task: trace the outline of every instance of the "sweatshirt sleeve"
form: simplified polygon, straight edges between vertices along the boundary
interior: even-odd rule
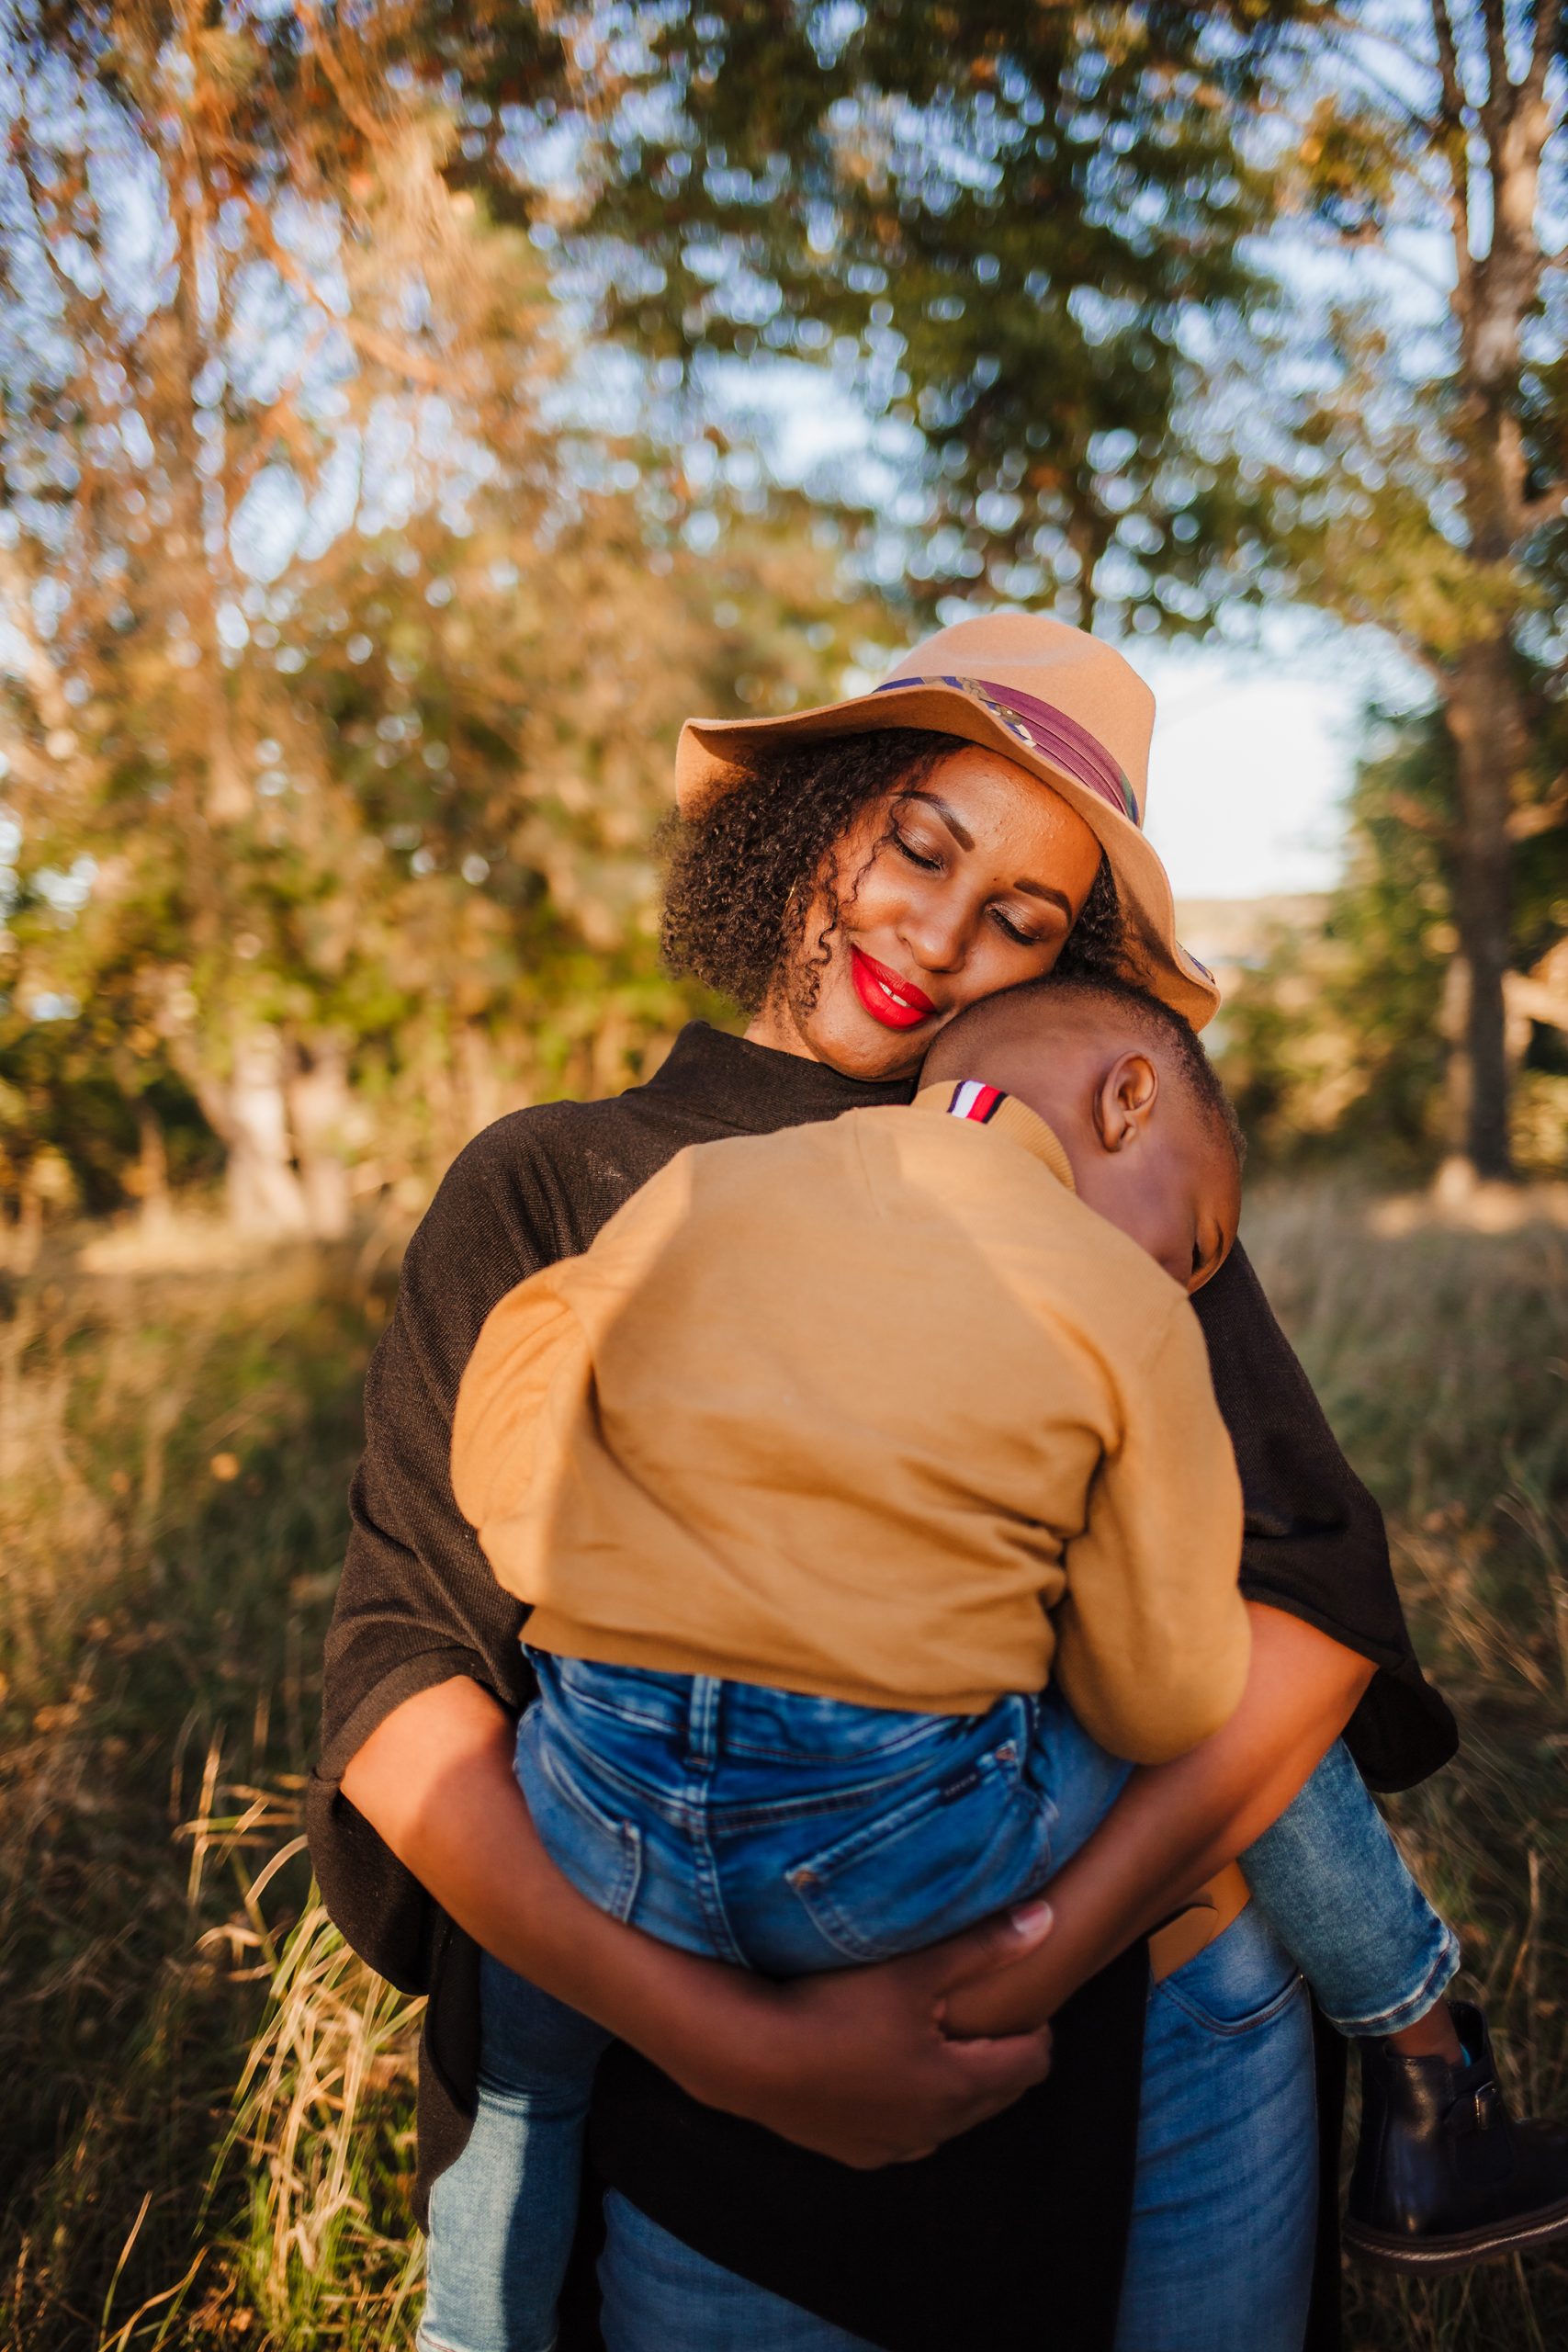
[[[1187,1301],[1177,1298],[1153,1345],[1133,1365],[1117,1367],[1122,1435],[1105,1458],[1090,1490],[1084,1531],[1066,1549],[1066,1591],[1055,1613],[1056,1645],[1054,1670],[1071,1706],[1091,1736],[1111,1752],[1145,1765],[1171,1760],[1222,1726],[1240,1701],[1250,1660],[1250,1630],[1237,1579],[1242,1534],[1241,1490],[1230,1442],[1214,1398],[1202,1338]]]

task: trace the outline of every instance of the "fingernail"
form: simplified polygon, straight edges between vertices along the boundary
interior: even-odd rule
[[[1015,1908],[1010,1915],[1013,1928],[1023,1937],[1033,1935],[1051,1924],[1054,1917],[1052,1906],[1048,1901],[1038,1899]]]

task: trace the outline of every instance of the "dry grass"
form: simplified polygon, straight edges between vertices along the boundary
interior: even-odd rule
[[[1459,1711],[1466,1746],[1458,1765],[1392,1809],[1424,1881],[1460,1928],[1511,2083],[1529,2108],[1568,2116],[1568,1238],[1549,1195],[1546,1216],[1483,1229],[1327,1186],[1261,1197],[1249,1211],[1247,1233],[1267,1283],[1346,1447],[1389,1511],[1397,1570],[1424,1654]],[[1516,2346],[1548,2352],[1568,2342],[1568,2259],[1541,2257],[1475,2270],[1450,2283],[1403,2288],[1377,2274],[1351,2273],[1349,2340],[1354,2352],[1490,2352]]]
[[[406,2220],[414,2008],[367,1978],[314,1905],[299,1842],[299,1795],[314,1731],[316,1663],[338,1555],[364,1359],[386,1307],[389,1277],[352,1257],[292,1253],[232,1270],[127,1261],[123,1252],[41,1272],[15,1293],[0,1333],[0,2343],[19,2352],[136,2352],[136,2346],[396,2347],[411,2341],[421,2253]],[[1323,1187],[1254,1201],[1248,1237],[1344,1440],[1392,1513],[1402,1578],[1426,1649],[1463,1713],[1463,1763],[1397,1809],[1427,1880],[1461,1924],[1513,2079],[1530,2104],[1568,2112],[1568,1233],[1549,1218],[1482,1232]],[[1349,2290],[1353,2352],[1478,2352],[1568,2343],[1568,2264],[1541,2259],[1411,2290],[1359,2276]]]
[[[405,2224],[412,2017],[347,1956],[310,1900],[298,1821],[318,1707],[317,1661],[342,1544],[344,1489],[358,1441],[358,1390],[390,1278],[353,1259],[296,1251],[216,1278],[209,1269],[87,1274],[65,1266],[23,1288],[0,1332],[0,1536],[7,1568],[0,1630],[0,2176],[7,2187],[0,2273],[0,2342],[21,2352],[120,2352],[146,2345],[395,2343],[414,2256]]]

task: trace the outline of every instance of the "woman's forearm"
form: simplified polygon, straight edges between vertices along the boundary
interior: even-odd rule
[[[515,1972],[639,2047],[656,2043],[670,2062],[694,1998],[693,1971],[730,1978],[738,1973],[683,1956],[604,1916],[561,1874],[543,1847],[513,1774],[514,1723],[474,1680],[457,1677],[412,1698],[385,1719],[353,1758],[342,1778],[343,1792],[434,1898],[484,1948]]]
[[[1254,1603],[1252,1663],[1243,1700],[1228,1724],[1182,1758],[1136,1772],[1105,1822],[1054,1879],[1048,1890],[1055,1922],[1048,1943],[1010,1970],[961,1990],[947,2005],[948,2030],[959,2034],[1004,2032],[1049,2018],[1075,1990],[1134,1940],[1181,1907],[1205,1881],[1250,1845],[1289,1804],[1339,1734],[1371,1677],[1370,1663],[1293,1616]]]
[[[944,2007],[957,1987],[1010,1964],[1049,1933],[1049,1912],[1035,1905],[904,1960],[777,1984],[739,1968],[677,1951],[599,1912],[556,1867],[542,1845],[513,1775],[513,1721],[479,1684],[460,1676],[404,1700],[369,1736],[342,1775],[342,1792],[442,1907],[497,1960],[640,2049],[695,2096],[854,2166],[914,2157],[1001,2109],[1049,2069],[1050,2032],[1032,2025],[1009,2037],[955,2041],[943,2030]]]

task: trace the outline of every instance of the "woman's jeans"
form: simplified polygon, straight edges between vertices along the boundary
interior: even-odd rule
[[[980,1717],[908,1714],[686,1677],[600,1667],[538,1655],[541,1700],[520,1727],[517,1770],[540,1834],[558,1862],[603,1908],[672,1943],[782,1974],[875,1960],[935,1940],[1032,1893],[1089,1835],[1118,1795],[1131,1768],[1095,1747],[1056,1696],[1007,1698]],[[1308,2006],[1299,1973],[1258,1905],[1150,1996],[1134,2217],[1119,2343],[1132,2352],[1296,2352],[1304,2323],[1315,2222],[1316,2154]],[[582,2131],[603,2032],[488,1960],[481,1978],[482,2048],[478,2119],[467,2148],[432,2193],[429,2293],[421,2342],[428,2352],[546,2352],[575,2220]],[[1383,2018],[1432,1999],[1453,1940],[1419,1897],[1348,1758],[1337,1750],[1281,1820],[1291,1830],[1272,1859],[1246,1856],[1249,1879],[1267,1881],[1273,1925],[1303,1942],[1335,2016]],[[856,2340],[695,2256],[614,2197],[602,2273],[609,2352],[659,2352],[674,2343],[716,2352],[848,2352]]]

